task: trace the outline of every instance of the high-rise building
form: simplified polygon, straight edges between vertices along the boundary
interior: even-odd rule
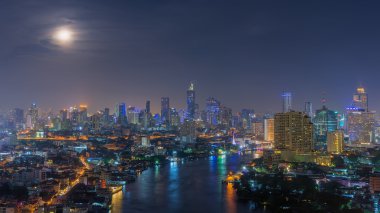
[[[273,142],[274,140],[274,118],[268,118],[264,120],[264,140],[266,141]]]
[[[171,108],[170,111],[170,125],[174,127],[178,127],[180,124],[180,118],[179,114],[176,110],[175,108]]]
[[[368,95],[363,87],[358,87],[356,91],[357,92],[353,94],[353,106],[359,109],[363,109],[366,113],[368,110]]]
[[[151,113],[150,100],[147,100],[146,102],[146,106],[145,110],[147,113]]]
[[[331,153],[339,154],[343,152],[344,140],[344,135],[343,130],[336,130],[332,132],[330,132],[328,133],[327,138],[327,150],[330,154]]]
[[[304,111],[305,114],[307,115],[311,118],[315,117],[314,116],[312,109],[312,103],[308,101],[309,102],[305,102]]]
[[[196,105],[195,100],[195,93],[194,84],[192,83],[190,83],[190,85],[187,91],[187,119],[192,120],[196,119],[195,118]]]
[[[88,117],[87,110],[88,112],[87,107],[87,105],[85,105],[81,104],[79,107],[79,122],[82,123],[86,122]]]
[[[129,106],[131,107],[128,107],[127,112],[127,118],[128,122],[132,124],[137,124],[135,125],[139,124],[139,118],[140,110],[133,106]]]
[[[169,97],[162,97],[161,100],[161,119],[162,123],[166,125],[170,125],[170,106]]]
[[[257,120],[252,123],[252,132],[256,139],[260,140],[264,139],[265,136],[263,135],[265,134],[264,129],[264,124],[262,120]]]
[[[241,112],[241,116],[243,127],[243,128],[248,129],[252,128],[251,127],[251,123],[253,122],[254,116],[254,110],[252,109],[242,109]]]
[[[218,125],[220,120],[219,117],[220,113],[220,109],[221,105],[219,101],[213,97],[209,97],[206,101],[206,119],[209,124],[214,125]]]
[[[283,106],[283,113],[284,113],[288,112],[292,110],[292,94],[289,92],[284,92],[282,95],[283,103],[282,108]]]
[[[274,134],[275,148],[281,150],[294,151],[298,153],[307,153],[313,151],[313,125],[309,117],[305,114],[301,112],[289,111],[291,112],[279,113],[275,114],[274,121]]]
[[[353,107],[349,107],[348,109],[347,107],[347,120],[346,124],[350,142],[355,142],[364,144],[371,143],[375,141],[374,133],[375,125],[375,113],[366,111],[364,109],[360,108]]]
[[[32,129],[36,129],[37,128],[38,116],[38,109],[36,103],[32,103],[32,104],[28,111],[27,120],[27,127]]]
[[[220,111],[220,124],[222,125],[226,128],[230,128],[232,125],[232,109],[225,106],[221,106]]]
[[[323,106],[322,109],[317,110],[315,116],[313,120],[314,126],[315,141],[315,145],[317,149],[326,149],[327,136],[328,132],[332,132],[336,130],[338,127],[338,121],[337,112],[330,110],[325,106]]]
[[[119,103],[117,106],[116,115],[117,119],[117,123],[121,124],[125,124],[127,123],[126,110],[126,104],[124,103]]]

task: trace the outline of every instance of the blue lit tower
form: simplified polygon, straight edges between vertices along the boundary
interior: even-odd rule
[[[284,113],[288,112],[292,110],[292,94],[289,92],[283,92],[282,96],[283,100],[283,113]]]
[[[126,111],[126,104],[124,103],[120,103],[118,104],[117,113],[117,122],[120,124],[125,124],[127,122]]]
[[[190,85],[187,91],[187,119],[192,120],[194,120],[195,116],[196,105],[195,100],[195,95],[194,84],[192,83],[190,83]]]
[[[315,116],[313,120],[314,125],[315,143],[317,149],[324,149],[326,148],[327,136],[328,133],[337,130],[338,126],[338,113],[335,111],[329,110],[324,104],[322,108],[322,109],[317,110]]]

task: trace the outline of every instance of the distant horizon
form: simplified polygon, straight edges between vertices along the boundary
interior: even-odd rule
[[[88,111],[92,114],[96,112],[105,108],[109,108],[112,113],[114,109],[118,103],[125,103],[127,107],[135,107],[141,110],[145,108],[145,104],[147,100],[150,100],[152,114],[160,114],[161,101],[160,103],[161,97],[156,97],[153,99],[159,99],[156,101],[152,101],[152,99],[146,99],[143,103],[135,104],[131,102],[123,101],[116,102],[115,104],[111,105],[98,106],[97,108],[87,102],[82,102],[76,103],[59,108],[55,108],[50,106],[43,105],[38,103],[38,101],[33,101],[28,104],[24,106],[18,106],[12,107],[8,109],[0,109],[1,111],[5,112],[11,110],[15,108],[20,108],[26,110],[29,108],[32,103],[36,103],[38,108],[42,109],[43,111],[47,111],[51,109],[54,112],[58,112],[63,109],[68,109],[71,107],[78,107],[82,104],[87,105]],[[281,96],[282,92],[290,92],[292,95],[292,110],[299,111],[303,111],[304,103],[310,100],[299,101],[292,91],[282,91],[278,96],[278,105],[275,107],[279,109],[276,111],[260,111],[253,107],[246,107],[238,109],[230,107],[228,104],[224,103],[222,99],[214,96],[206,96],[209,97],[213,97],[220,101],[222,105],[232,109],[233,113],[235,114],[239,112],[243,109],[254,109],[255,113],[262,114],[270,113],[274,114],[275,113],[282,112],[282,100]],[[318,105],[312,102],[312,108],[313,112],[325,106],[329,109],[340,112],[344,112],[346,108],[352,104],[352,99],[354,92],[351,95],[351,102],[342,107],[338,109],[334,108],[329,105],[329,101],[322,97]],[[185,93],[183,103],[179,108],[177,105],[173,106],[172,103],[173,99],[169,96],[161,96],[164,97],[169,97],[170,101],[170,107],[179,110],[186,110],[186,99]],[[196,103],[199,104],[201,110],[205,109],[206,103],[206,99],[199,101],[196,97]],[[369,95],[369,110],[371,111],[378,112],[372,109],[370,103],[371,103],[370,94]],[[198,96],[198,92],[195,88],[196,96]],[[323,99],[326,102],[322,102]],[[368,93],[366,89],[367,95]]]

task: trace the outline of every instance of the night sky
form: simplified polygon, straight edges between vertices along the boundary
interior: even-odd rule
[[[235,112],[243,108],[252,108],[260,112],[275,112],[281,110],[281,94],[284,90],[294,92],[294,109],[303,109],[303,101],[312,101],[315,109],[321,106],[320,99],[325,96],[329,108],[340,110],[351,103],[352,94],[357,86],[362,85],[368,90],[370,109],[380,111],[380,27],[380,1],[345,0],[339,1],[324,0],[314,1],[296,0],[226,1],[219,0],[211,1],[159,1],[155,0],[115,1],[96,0],[80,1],[10,1],[0,1],[0,86],[1,108],[26,107],[33,101],[43,108],[59,109],[86,102],[92,111],[121,102],[143,108],[146,99],[151,99],[153,111],[158,111],[160,97],[169,96],[173,107],[185,108],[186,90],[190,80],[196,83],[197,101],[203,109],[207,96],[214,96],[227,106],[232,107]],[[60,45],[51,35],[60,27],[72,29],[73,39],[70,44]]]

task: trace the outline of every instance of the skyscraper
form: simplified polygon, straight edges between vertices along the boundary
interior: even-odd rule
[[[340,154],[342,151],[343,153],[344,138],[344,134],[342,130],[335,130],[337,131],[330,132],[328,133],[327,138],[327,150],[329,153],[333,153]]]
[[[313,120],[314,126],[315,140],[316,138],[315,144],[317,149],[321,148],[326,149],[327,136],[328,132],[331,132],[335,131],[338,127],[338,123],[337,112],[330,110],[325,106],[323,106],[322,109],[317,110],[315,116]]]
[[[285,113],[279,113],[275,114],[274,121],[274,134],[275,148],[280,150],[284,150],[293,151],[299,153],[307,153],[313,150],[313,125],[307,115],[301,112],[290,111]]]
[[[161,120],[163,124],[168,125],[170,124],[170,106],[169,97],[162,97],[161,100]]]
[[[367,112],[363,110],[365,109],[351,108],[347,108],[347,132],[349,136],[350,142],[352,142],[365,143],[363,144],[374,142],[374,137],[375,117],[375,113],[373,112]]]
[[[306,114],[311,118],[313,118],[314,114],[313,116],[312,105],[312,103],[308,101],[309,102],[305,102],[304,111],[305,115]]]
[[[27,127],[32,129],[36,129],[37,128],[38,116],[38,109],[36,103],[32,103],[32,104],[28,111],[27,120]]]
[[[362,109],[367,112],[368,112],[368,95],[363,87],[358,87],[356,91],[357,92],[353,94],[353,106],[357,108]]]
[[[117,123],[122,124],[126,124],[127,120],[126,113],[126,104],[124,103],[119,103],[117,107],[116,118],[117,116]]]
[[[264,120],[264,140],[266,141],[273,142],[274,140],[274,118],[268,118]]]
[[[146,113],[150,113],[151,112],[150,105],[150,100],[147,100],[146,103],[146,110],[145,108]]]
[[[292,94],[289,92],[285,92],[282,94],[283,102],[283,113],[284,113],[288,112],[292,110]]]
[[[220,120],[220,116],[219,118],[220,113],[220,109],[221,105],[219,101],[213,97],[209,97],[206,101],[206,119],[209,124],[214,125],[218,125]]]
[[[195,100],[195,95],[194,84],[192,83],[190,83],[190,85],[187,91],[187,119],[192,120],[194,120],[195,116],[196,105]]]

